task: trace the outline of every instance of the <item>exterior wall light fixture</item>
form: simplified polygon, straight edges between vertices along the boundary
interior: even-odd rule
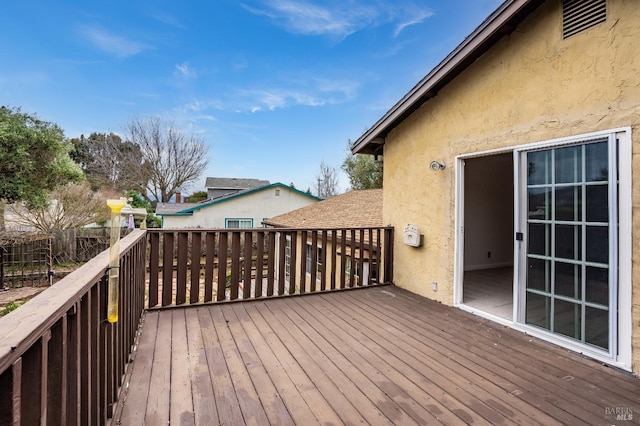
[[[446,166],[444,162],[432,161],[429,166],[431,170],[435,172],[435,171],[444,170]]]

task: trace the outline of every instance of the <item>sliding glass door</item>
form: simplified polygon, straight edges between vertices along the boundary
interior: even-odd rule
[[[520,152],[521,178],[520,196],[523,213],[521,218],[522,230],[523,270],[520,275],[523,280],[519,294],[522,311],[519,316],[520,322],[572,340],[595,350],[612,353],[616,335],[617,265],[617,162],[616,139],[612,136],[570,144]]]

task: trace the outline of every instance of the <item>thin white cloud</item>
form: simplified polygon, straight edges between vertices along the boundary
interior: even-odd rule
[[[264,16],[275,22],[289,32],[297,34],[312,35],[326,35],[335,37],[344,38],[368,26],[374,27],[390,23],[394,25],[393,37],[397,37],[408,26],[420,24],[434,14],[431,10],[422,5],[414,3],[400,5],[390,0],[367,1],[361,0],[261,0],[261,6],[242,5],[248,12],[260,16]]]
[[[214,110],[240,113],[272,111],[299,106],[314,107],[344,103],[354,98],[359,88],[359,82],[353,81],[322,78],[311,78],[304,81],[292,81],[289,85],[255,88],[243,88],[231,89],[225,94],[216,99],[205,100],[195,99],[177,109],[180,113],[206,116],[208,111]]]
[[[192,79],[196,78],[196,72],[190,68],[189,64],[186,62],[184,62],[180,64],[176,64],[174,70],[174,75],[179,78],[184,79]]]
[[[119,35],[113,34],[99,27],[83,26],[79,28],[80,34],[96,47],[103,51],[121,58],[133,56],[143,51],[151,48],[152,47],[144,43],[131,40]]]
[[[291,88],[279,88],[248,90],[241,90],[234,96],[235,102],[235,110],[240,111],[248,111],[252,112],[269,111],[297,106],[317,107],[327,105],[343,103],[355,97],[358,87],[357,83],[351,82],[335,82],[328,80],[317,80],[312,82],[305,87]]]
[[[166,25],[171,26],[177,28],[184,28],[184,26],[178,19],[171,15],[160,11],[157,11],[149,15],[154,19]]]
[[[328,35],[343,38],[353,33],[375,20],[377,13],[375,9],[364,3],[360,4],[349,2],[332,2],[332,4],[315,4],[310,1],[282,0],[266,0],[263,8],[256,8],[246,5],[242,5],[246,10],[254,14],[265,16],[275,21],[287,31],[298,34],[313,35]]]
[[[420,24],[430,17],[434,15],[434,13],[427,9],[421,10],[415,10],[415,13],[410,14],[407,16],[407,20],[398,23],[395,28],[393,36],[396,37],[406,28],[410,26]]]
[[[212,100],[202,101],[196,99],[186,104],[178,109],[182,112],[187,112],[200,113],[211,109],[215,109],[219,110],[223,109],[222,106],[222,102],[219,100]]]

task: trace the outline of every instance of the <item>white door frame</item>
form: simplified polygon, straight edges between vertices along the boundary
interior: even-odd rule
[[[632,140],[631,127],[622,127],[602,131],[549,140],[523,145],[460,155],[456,156],[455,167],[455,220],[454,281],[453,302],[454,306],[519,330],[623,369],[631,371],[632,363],[632,203]],[[615,344],[612,357],[599,351],[591,351],[583,345],[569,339],[523,324],[522,317],[523,308],[519,294],[523,291],[525,271],[521,271],[521,255],[520,244],[514,236],[514,303],[513,322],[472,308],[463,304],[464,250],[464,167],[466,159],[510,152],[514,154],[514,232],[522,232],[521,215],[523,204],[520,187],[520,168],[519,159],[522,152],[534,149],[572,144],[593,139],[611,136],[618,139],[618,170],[619,178],[617,211],[619,219],[617,240],[618,256],[617,323],[617,335],[613,340]]]

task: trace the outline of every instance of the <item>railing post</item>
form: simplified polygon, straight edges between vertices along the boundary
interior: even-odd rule
[[[386,284],[393,283],[393,248],[394,230],[391,226],[384,229],[384,283]]]

